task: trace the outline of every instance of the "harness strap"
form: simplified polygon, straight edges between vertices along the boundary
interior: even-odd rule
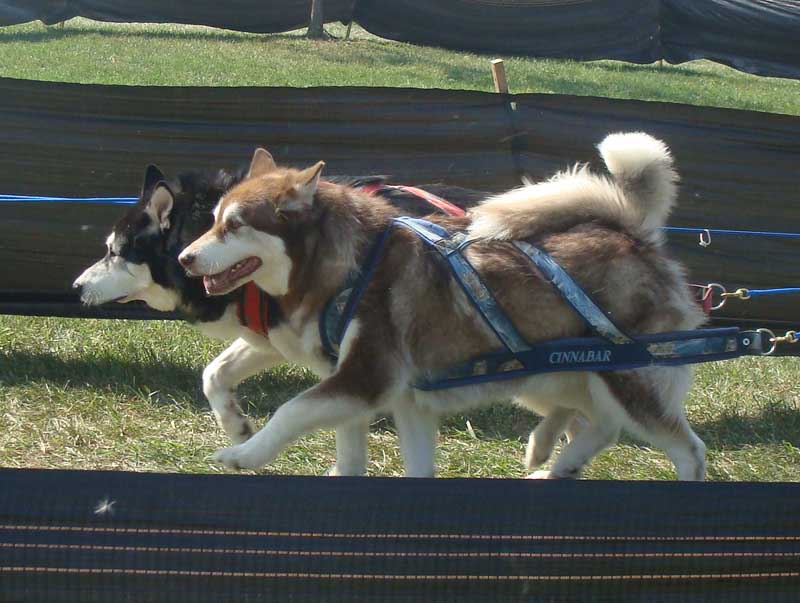
[[[524,241],[513,241],[514,246],[527,256],[541,272],[544,278],[554,286],[562,296],[584,320],[591,329],[598,335],[617,344],[631,343],[633,340],[622,332],[605,314],[561,266],[556,262],[545,252]]]
[[[725,360],[745,355],[763,355],[770,347],[769,335],[758,331],[739,331],[736,327],[672,332],[640,336],[630,344],[615,344],[601,337],[581,338],[566,338],[532,344],[530,350],[516,354],[500,353],[483,356],[454,367],[430,374],[415,383],[415,388],[427,391],[456,387],[550,372],[583,371],[599,372],[636,369],[652,366],[669,366]]]
[[[447,215],[454,216],[466,216],[466,211],[441,197],[417,187],[401,185],[388,185],[378,182],[366,184],[360,187],[360,190],[369,194],[376,194],[382,191],[393,190],[405,192],[424,200],[431,205],[437,208]]]
[[[394,219],[393,224],[411,230],[442,255],[449,264],[457,281],[474,306],[509,352],[515,354],[530,349],[530,345],[525,340],[499,306],[496,300],[475,269],[462,252],[471,242],[461,233],[451,236],[447,230],[437,224],[421,219],[403,217]]]
[[[504,352],[489,354],[448,369],[423,375],[414,387],[423,390],[434,390],[550,372],[576,371],[593,372],[628,370],[658,365],[667,366],[724,360],[746,355],[765,355],[774,350],[774,334],[765,329],[741,332],[736,328],[706,329],[642,335],[631,338],[622,333],[569,275],[546,253],[525,242],[513,241],[514,246],[525,254],[598,335],[594,337],[566,338],[530,344],[525,341],[501,309],[475,269],[461,252],[473,242],[462,233],[451,234],[438,224],[421,219],[404,217],[395,219],[373,246],[364,265],[351,285],[331,300],[319,320],[323,343],[332,355],[338,354],[338,346],[377,265],[393,227],[402,227],[410,230],[447,260],[455,278],[475,307],[506,348]]]
[[[345,287],[327,303],[322,312],[319,322],[320,336],[322,345],[327,354],[334,358],[338,357],[340,345],[349,324],[355,313],[374,272],[392,229],[387,227],[373,244],[358,272],[350,276]]]

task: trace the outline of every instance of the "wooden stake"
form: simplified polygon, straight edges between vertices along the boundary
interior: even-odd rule
[[[503,59],[495,59],[491,61],[492,74],[496,93],[508,94],[509,90],[507,82],[505,69]]]

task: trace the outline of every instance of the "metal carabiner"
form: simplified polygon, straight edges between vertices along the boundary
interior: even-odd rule
[[[711,242],[711,234],[708,229],[704,229],[700,234],[699,241],[699,245],[704,248],[710,246]]]

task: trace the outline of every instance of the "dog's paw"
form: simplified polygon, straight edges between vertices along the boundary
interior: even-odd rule
[[[324,475],[330,477],[348,476],[352,477],[354,476],[359,477],[366,476],[367,474],[365,469],[359,468],[358,470],[352,469],[348,471],[343,471],[339,469],[338,465],[334,464],[326,471]]]
[[[551,472],[548,470],[538,470],[526,476],[526,479],[552,479]]]
[[[553,450],[553,446],[547,447],[540,445],[537,446],[534,434],[532,433],[526,450],[525,461],[526,467],[530,472],[541,466],[547,462],[552,454]]]
[[[237,445],[220,449],[211,456],[213,461],[222,465],[231,470],[254,469],[258,466],[251,461],[245,451],[243,445]]]

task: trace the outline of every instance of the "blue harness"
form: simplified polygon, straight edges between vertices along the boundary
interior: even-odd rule
[[[769,335],[759,331],[740,331],[737,327],[678,331],[631,337],[619,329],[559,264],[543,251],[524,241],[512,241],[513,245],[531,261],[543,276],[585,321],[593,336],[528,343],[501,309],[490,291],[463,253],[473,241],[461,232],[453,234],[437,224],[422,219],[402,217],[394,220],[373,245],[361,269],[352,275],[344,289],[330,300],[322,312],[319,323],[323,346],[331,356],[337,357],[341,341],[377,265],[392,229],[400,227],[411,230],[428,246],[436,250],[448,264],[454,277],[478,312],[503,344],[504,350],[477,358],[435,374],[414,385],[419,390],[434,390],[551,372],[576,371],[612,371],[641,368],[655,365],[668,366],[725,360],[747,355],[763,355],[770,348]]]

